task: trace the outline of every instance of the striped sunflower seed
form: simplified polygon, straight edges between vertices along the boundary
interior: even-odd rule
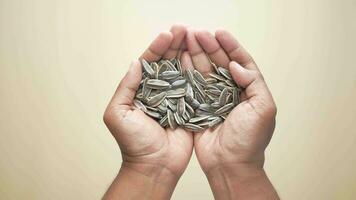
[[[180,74],[180,72],[178,71],[166,71],[162,72],[159,76],[160,79],[167,80],[171,80],[177,78]]]
[[[205,79],[201,73],[196,70],[194,70],[194,72],[193,76],[196,82],[204,86],[208,84],[207,83]]]
[[[154,77],[154,73],[155,73],[151,66],[150,66],[146,60],[142,59],[142,64],[144,71],[150,75],[150,77]]]
[[[141,81],[133,102],[133,106],[138,109],[142,110],[149,116],[153,118],[163,127],[168,127],[175,129],[178,127],[182,127],[189,131],[200,132],[208,128],[214,128],[224,121],[233,108],[240,103],[240,96],[242,89],[233,81],[230,72],[225,68],[216,66],[213,62],[210,61],[214,68],[214,72],[210,73],[208,77],[204,77],[201,73],[196,70],[191,69],[183,71],[180,61],[176,58],[169,60],[161,60],[149,63],[142,59],[142,65],[143,71]]]
[[[150,116],[154,118],[159,119],[162,117],[160,113],[153,111],[152,111],[148,109],[143,111],[145,112],[145,113]]]
[[[156,79],[149,79],[146,84],[147,87],[153,89],[165,89],[170,87],[170,84],[167,82],[162,80]]]
[[[185,89],[183,88],[177,88],[179,89],[171,90],[167,91],[167,98],[177,98],[184,97],[186,93]]]
[[[227,79],[232,80],[232,78],[228,70],[224,68],[220,67],[219,66],[218,70],[222,76],[223,76]]]
[[[227,99],[228,91],[228,90],[226,87],[221,93],[219,97],[219,103],[222,107],[223,104],[224,106]]]
[[[230,104],[227,104],[217,110],[216,110],[214,114],[217,115],[222,115],[226,113],[231,111],[231,110],[234,106],[234,104],[232,103],[228,103]]]
[[[166,96],[167,96],[167,93],[165,92],[161,92],[161,93],[149,98],[147,102],[147,106],[148,105],[152,107],[156,107],[164,101]]]
[[[146,106],[139,100],[135,99],[133,102],[135,107],[143,111],[147,110]]]
[[[193,123],[193,124],[207,119],[212,116],[209,115],[207,116],[203,116],[191,118],[189,121],[189,123]]]
[[[167,117],[168,123],[170,127],[170,128],[175,129],[177,128],[177,125],[172,112],[171,110],[167,110]]]
[[[178,112],[179,116],[182,116],[184,113],[186,109],[185,105],[186,105],[184,98],[185,97],[182,97],[178,99],[177,106],[177,114]]]
[[[185,123],[184,125],[184,129],[185,128],[188,130],[195,132],[201,132],[205,130],[203,127],[190,123]]]
[[[224,120],[220,117],[216,117],[216,118],[210,121],[208,126],[211,128],[214,128],[215,127],[223,121]]]

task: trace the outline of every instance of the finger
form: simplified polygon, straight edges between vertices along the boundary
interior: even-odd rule
[[[188,51],[184,51],[182,54],[181,59],[181,65],[183,69],[184,70],[189,69],[193,69],[193,63]]]
[[[267,111],[265,110],[271,111],[271,109],[275,109],[274,101],[270,92],[260,72],[255,70],[251,70],[244,68],[238,63],[233,61],[234,62],[230,62],[229,67],[232,78],[234,79],[236,83],[245,89],[245,93],[247,100],[247,102],[251,104],[256,111]]]
[[[224,30],[217,30],[215,34],[215,36],[218,41],[222,47],[227,53],[231,60],[235,61],[239,63],[244,67],[248,69],[257,69],[257,66],[254,61],[250,55],[238,42],[233,36],[232,34]]]
[[[204,50],[208,55],[211,61],[218,65],[219,66],[227,68],[230,61],[229,57],[227,55],[220,45],[216,38],[210,32],[206,31],[196,31],[195,35],[199,43]]]
[[[186,44],[187,42],[187,47],[191,56],[194,66],[197,70],[205,76],[207,76],[213,69],[210,62],[208,57],[205,53],[196,39],[194,31],[192,29],[188,29],[187,33]]]
[[[179,51],[178,52],[176,57],[178,58],[176,59],[181,59],[183,52],[188,51],[185,39],[184,39],[182,43]]]
[[[173,39],[169,48],[163,57],[166,59],[170,59],[175,58],[177,57],[186,34],[186,27],[183,25],[173,25],[170,31],[172,33],[173,37]]]
[[[141,65],[139,61],[133,61],[131,65],[129,70],[122,80],[121,81],[116,91],[112,100],[112,102],[116,105],[128,105],[128,106],[132,105],[133,100],[138,89],[141,81],[142,72],[141,67]]]
[[[150,45],[148,49],[142,54],[139,60],[144,59],[149,62],[156,61],[160,59],[166,52],[170,46],[172,41],[173,37],[171,32],[161,32],[157,37]]]

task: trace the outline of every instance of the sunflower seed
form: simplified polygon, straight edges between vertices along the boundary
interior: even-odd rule
[[[146,106],[139,100],[135,99],[134,102],[133,101],[135,107],[143,111],[147,110]]]
[[[216,64],[212,62],[209,63],[211,63],[213,67],[215,72],[218,74],[220,74],[220,73]]]
[[[204,90],[201,85],[197,84],[195,84],[195,88],[196,87],[198,92],[199,92],[202,97],[203,99],[204,97],[204,100],[206,95]]]
[[[165,80],[169,80],[177,78],[180,74],[180,72],[178,71],[166,71],[162,72],[159,76],[159,78]]]
[[[185,102],[184,97],[182,97],[178,99],[177,108],[177,113],[180,115],[178,116],[182,116],[186,109],[185,106]]]
[[[223,104],[224,106],[227,98],[228,90],[225,88],[221,93],[219,99],[219,103],[222,107]]]
[[[173,129],[181,127],[194,132],[200,132],[207,128],[213,128],[224,121],[233,108],[240,103],[240,94],[242,90],[232,79],[231,75],[227,69],[216,65],[210,61],[215,71],[205,78],[199,71],[193,69],[183,70],[179,59],[174,58],[170,60],[161,60],[149,63],[142,59],[142,64],[143,72],[139,87],[136,92],[133,104],[135,108],[142,110],[149,116],[153,118],[163,127],[169,127]]]
[[[195,132],[200,132],[204,131],[204,128],[200,126],[193,124],[189,123],[185,123],[184,125],[184,129],[185,128],[188,130]]]
[[[160,113],[153,111],[152,111],[148,109],[143,111],[145,112],[145,113],[150,116],[154,118],[159,119],[162,117]]]
[[[189,114],[194,115],[195,112],[193,108],[186,102],[185,103],[186,110]]]
[[[198,109],[196,110],[195,111],[195,116],[211,116],[212,113],[210,112],[205,111]]]
[[[205,98],[200,94],[202,93],[196,92],[195,91],[195,96],[198,101],[198,102],[202,104],[202,103],[206,103]]]
[[[165,101],[167,105],[168,109],[169,108],[173,111],[177,111],[177,106],[168,99],[169,100],[166,99]]]
[[[153,107],[149,106],[146,106],[147,109],[154,112],[159,112],[158,108]]]
[[[176,65],[175,65],[177,69],[180,73],[181,77],[183,74],[183,70],[179,59],[175,59],[176,63]]]
[[[180,87],[185,85],[186,84],[186,80],[185,79],[182,79],[174,81],[171,85],[173,87]]]
[[[154,62],[149,65],[152,67],[152,68],[154,72],[154,78],[156,78],[157,80],[159,73],[159,65],[156,63]]]
[[[207,83],[202,74],[196,70],[194,70],[194,74],[193,75],[195,79],[196,82],[204,86],[205,85],[207,85]]]
[[[212,116],[207,115],[209,116],[203,116],[192,118],[189,120],[189,123],[194,123],[202,121],[207,119]]]
[[[207,91],[210,95],[217,96],[219,97],[221,93],[221,91],[220,90],[210,89],[211,90],[207,90]]]
[[[194,85],[195,82],[194,79],[193,71],[191,69],[187,69],[186,71],[186,75],[187,79],[190,84]]]
[[[209,128],[209,123],[211,122],[207,121],[201,121],[203,122],[198,122],[197,125],[202,127],[205,128]]]
[[[232,78],[228,70],[224,68],[220,67],[219,66],[218,70],[222,76],[223,76],[227,79],[232,80]]]
[[[228,93],[226,99],[224,103],[224,105],[232,102],[232,93]]]
[[[170,87],[170,84],[167,82],[162,80],[156,79],[149,79],[146,84],[147,87],[153,89],[165,89]]]
[[[143,92],[143,99],[146,100],[147,100],[150,95],[151,95],[152,89],[150,88],[145,88],[145,90]]]
[[[213,110],[211,105],[209,104],[205,104],[207,103],[203,104],[200,104],[199,108],[200,110],[208,112],[212,112]]]
[[[147,102],[147,105],[154,107],[156,107],[164,101],[166,96],[167,96],[167,93],[165,92],[161,92],[161,93],[149,98]]]
[[[157,107],[158,111],[162,114],[165,114],[167,111],[167,105],[163,104],[163,102]]]
[[[234,104],[232,103],[228,103],[230,104],[227,104],[217,110],[216,110],[214,114],[217,115],[221,115],[231,111],[231,110],[234,106]]]
[[[151,77],[154,77],[154,71],[151,66],[150,66],[146,60],[142,59],[142,64],[144,71],[148,73]]]
[[[206,94],[206,96],[207,96],[210,101],[211,99],[211,102],[214,102],[215,101],[215,97],[209,94]]]
[[[214,85],[218,88],[218,89],[222,91],[223,90],[226,88],[227,88],[229,87],[225,84],[227,83],[223,83],[221,82]]]
[[[177,88],[179,89],[171,90],[167,91],[167,98],[177,98],[184,97],[186,93],[185,89],[181,88]]]
[[[187,88],[187,95],[194,96],[194,93],[193,88],[190,83],[187,83],[186,90]]]
[[[214,85],[208,85],[204,88],[206,88],[206,90],[221,90],[219,88]],[[214,80],[216,80],[215,78]]]
[[[177,70],[175,66],[170,60],[166,60],[166,62],[172,69]]]
[[[234,82],[231,80],[226,80],[225,82],[228,86],[233,87],[235,86],[235,82]]]
[[[208,84],[211,84],[219,82],[217,80],[217,79],[209,77],[208,77],[205,79]]]
[[[190,95],[186,95],[185,98],[186,102],[194,109],[198,108],[200,104],[198,100],[194,98]]]
[[[211,128],[213,128],[222,122],[224,120],[220,117],[216,117],[216,118],[210,121],[208,126]]]
[[[175,120],[178,125],[182,125],[186,123],[184,121],[180,116],[177,112],[173,114]]]
[[[210,75],[211,77],[221,81],[225,81],[226,80],[223,76],[213,73],[209,73],[209,77]]]
[[[232,102],[235,106],[236,105],[239,103],[238,100],[238,93],[237,89],[234,88],[232,92]]]
[[[214,102],[210,105],[214,108],[220,108],[221,106],[219,102]]]
[[[185,121],[189,121],[190,117],[191,117],[189,113],[187,112],[185,112],[182,117]]]
[[[168,120],[167,118],[169,126],[173,129],[176,129],[177,127],[177,125],[174,118],[173,114],[171,110],[167,110],[167,116]]]
[[[159,124],[164,127],[168,125],[168,115],[166,115],[160,119]]]

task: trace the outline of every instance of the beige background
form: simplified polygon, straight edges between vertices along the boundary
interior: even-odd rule
[[[354,62],[356,43],[356,0],[279,0],[263,1],[259,0],[239,1],[226,0],[197,2],[190,0],[171,1],[107,0],[0,0],[0,199],[99,199],[117,173],[121,161],[119,149],[102,122],[102,114],[118,83],[126,71],[131,60],[137,58],[159,32],[168,29],[174,22],[182,22],[198,28],[214,30],[220,26],[233,32],[252,54],[263,72],[279,108],[275,134],[267,151],[266,171],[283,199],[356,199],[356,128],[356,67]],[[212,199],[212,193],[194,155],[173,195],[173,199]]]

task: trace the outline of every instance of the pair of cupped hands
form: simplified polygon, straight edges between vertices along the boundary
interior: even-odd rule
[[[116,185],[120,185],[120,181],[128,180],[120,177],[120,173],[130,173],[134,176],[139,175],[155,184],[164,185],[172,191],[161,191],[159,186],[153,187],[162,193],[156,196],[169,197],[172,193],[175,186],[188,164],[194,149],[201,168],[206,175],[211,186],[215,197],[225,199],[222,195],[236,192],[246,184],[268,180],[263,168],[264,160],[264,152],[272,136],[275,125],[276,107],[271,94],[262,75],[253,59],[249,54],[230,33],[224,30],[218,30],[213,34],[207,31],[194,30],[182,25],[174,25],[169,31],[160,33],[154,40],[137,61],[133,61],[127,73],[120,83],[104,114],[104,121],[120,147],[123,161]],[[140,110],[133,107],[133,101],[141,80],[142,75],[141,58],[149,62],[174,58],[179,58],[183,69],[194,68],[206,76],[214,70],[210,60],[217,65],[229,69],[233,80],[244,89],[241,95],[242,102],[233,109],[224,122],[214,129],[208,129],[200,133],[193,133],[180,128],[173,130],[169,128],[164,129],[154,120]],[[243,194],[249,191],[253,193],[256,188],[251,188],[247,184],[244,190],[239,192]],[[240,194],[228,194],[232,197]],[[151,194],[152,199],[156,194]]]

